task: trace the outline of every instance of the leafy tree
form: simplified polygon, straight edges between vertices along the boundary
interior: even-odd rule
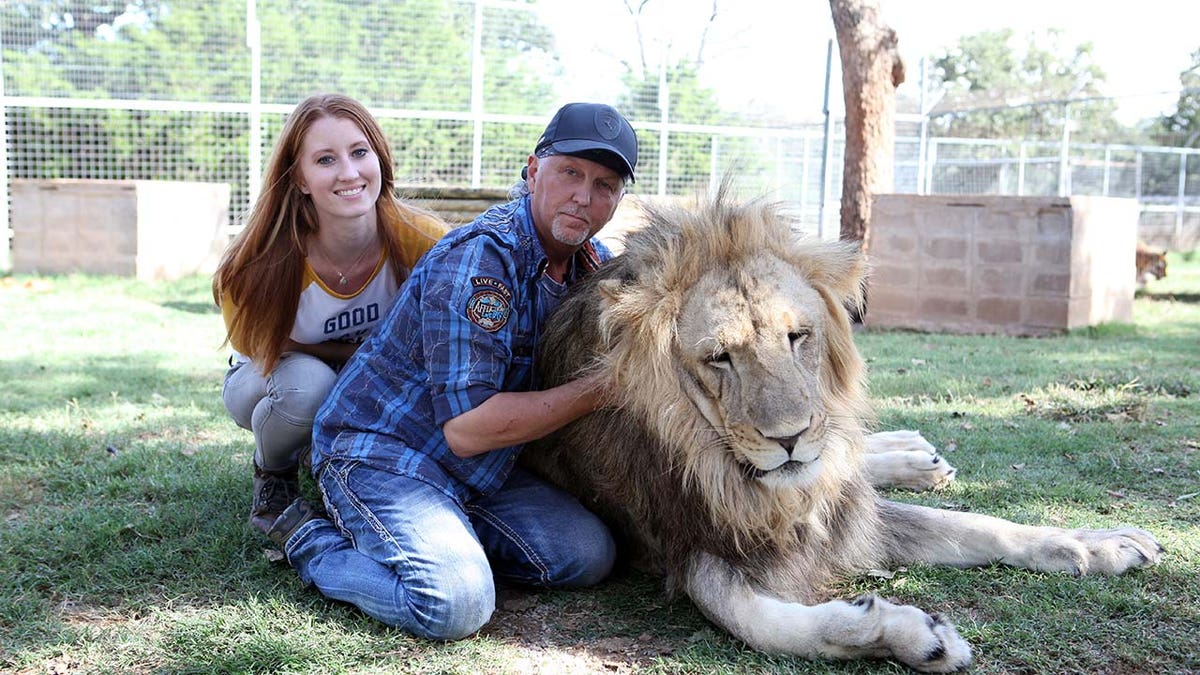
[[[1049,44],[1043,44],[1031,33],[1023,45],[1016,45],[1012,29],[1001,29],[962,37],[956,46],[940,53],[934,58],[932,80],[945,96],[934,111],[934,122],[943,134],[951,136],[1058,140],[1062,136],[1064,116],[1074,121],[1074,133],[1096,142],[1114,138],[1122,131],[1113,116],[1115,103],[1100,97],[1099,87],[1106,75],[1093,59],[1091,42],[1068,48],[1060,43],[1061,31],[1052,28],[1044,35]]]
[[[668,194],[690,193],[709,185],[713,147],[710,134],[677,132],[668,134],[667,171],[671,182],[665,187]],[[682,61],[669,69],[665,77],[668,93],[670,122],[685,124],[715,124],[722,121],[722,113],[713,91],[700,85],[695,65]],[[661,116],[659,105],[661,90],[661,77],[629,74],[625,78],[626,90],[618,100],[617,106],[630,120],[658,120]],[[639,152],[642,166],[646,167],[659,156],[660,137],[656,134],[641,133],[639,137]],[[639,172],[647,176],[653,175],[652,171],[644,168]],[[740,149],[731,147],[723,152],[735,153]]]
[[[1163,116],[1158,121],[1156,133],[1161,143],[1196,148],[1200,148],[1200,48],[1191,54],[1192,64],[1180,74],[1181,92],[1174,112]]]
[[[248,102],[250,95],[250,64],[244,0],[215,0],[206,3],[147,0],[112,4],[50,0],[11,0],[0,6],[7,91],[16,95],[228,102]],[[258,0],[257,9],[262,41],[262,101],[289,105],[316,91],[342,91],[375,108],[398,108],[465,113],[470,110],[473,4],[454,0],[398,0],[391,2],[347,3],[334,0]],[[239,187],[247,171],[248,119],[239,114],[15,108],[9,114],[10,124],[23,132],[9,136],[20,177],[151,178],[229,180]],[[552,37],[531,12],[518,8],[489,8],[483,45],[487,112],[541,113],[550,101],[549,85],[533,71],[555,68]],[[470,164],[452,155],[472,146],[472,124],[453,120],[386,119],[382,122],[394,146],[400,180],[464,183]],[[270,143],[282,122],[282,114],[264,114],[264,144]],[[485,149],[509,154],[511,148]]]
[[[670,124],[714,125],[731,122],[731,115],[721,109],[714,90],[703,85],[700,79],[708,30],[719,16],[718,3],[714,0],[707,9],[705,26],[698,33],[694,50],[680,50],[676,44],[673,48],[659,50],[647,42],[641,23],[653,8],[653,0],[624,0],[638,37],[638,61],[625,63],[624,92],[617,101],[617,107],[632,121],[660,121],[662,114],[659,104],[667,103]],[[668,135],[667,171],[670,183],[663,188],[666,194],[690,194],[707,187],[712,179],[714,153],[724,167],[736,166],[742,183],[769,183],[770,179],[753,140],[722,137],[720,147],[715,147],[713,134],[707,132],[673,131]],[[660,142],[660,135],[639,133],[640,174],[649,178],[657,173]],[[664,65],[654,63],[651,55],[657,51],[668,52],[690,51],[690,55]],[[660,90],[665,82],[667,92]],[[757,172],[764,175],[755,180]],[[763,186],[754,186],[760,192]]]

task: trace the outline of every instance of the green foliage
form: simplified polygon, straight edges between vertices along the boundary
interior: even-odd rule
[[[681,61],[668,69],[664,77],[650,74],[629,73],[625,77],[626,91],[616,104],[631,121],[657,121],[661,119],[660,105],[667,103],[671,123],[691,125],[724,125],[731,121],[718,103],[714,91],[700,83],[696,66],[689,62]],[[727,162],[733,157],[743,177],[750,176],[765,166],[751,140],[722,136],[718,147],[714,145],[714,134],[702,131],[675,131],[668,135],[667,194],[693,194],[708,187],[715,151],[721,160]],[[649,133],[639,135],[640,174],[647,180],[657,175],[661,141],[660,135]],[[660,91],[664,80],[668,93]]]
[[[1094,143],[1113,138],[1120,129],[1112,116],[1116,104],[1107,100],[1082,100],[1101,96],[1098,87],[1105,79],[1105,74],[1093,60],[1091,42],[1068,48],[1060,43],[1061,31],[1049,30],[1045,45],[1031,33],[1023,45],[1017,45],[1011,28],[962,36],[956,46],[940,53],[933,60],[933,82],[945,95],[934,120],[941,134],[955,136],[1055,140],[1062,137],[1064,116],[1074,121],[1076,132]]]
[[[1181,93],[1174,112],[1160,118],[1158,122],[1156,132],[1162,136],[1161,141],[1174,145],[1196,148],[1200,147],[1200,48],[1191,54],[1192,64],[1180,74]]]
[[[244,0],[216,0],[206,3],[131,3],[120,22],[121,11],[112,7],[52,0],[17,0],[0,8],[7,93],[18,95],[246,103],[250,98],[250,61]],[[330,0],[261,0],[256,4],[262,42],[262,102],[289,105],[317,91],[341,91],[374,108],[421,110],[466,115],[472,107],[472,39],[474,3],[451,0],[409,0],[352,4]],[[74,178],[226,180],[235,184],[234,205],[243,203],[250,126],[245,114],[17,107],[9,111],[10,152],[15,178]],[[532,12],[517,8],[488,8],[482,45],[485,113],[546,114],[552,97],[548,75],[558,71],[552,36]],[[446,159],[448,149],[471,148],[474,129],[468,121],[395,119],[384,122],[396,147],[397,174],[411,182],[469,183],[469,167]],[[513,178],[512,157],[524,157],[531,133],[498,139],[484,149],[501,158],[505,183]],[[282,119],[266,114],[264,143],[269,147]]]

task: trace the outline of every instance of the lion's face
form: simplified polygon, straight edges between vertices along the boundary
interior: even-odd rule
[[[829,316],[824,300],[794,267],[770,255],[753,260],[753,271],[739,266],[709,271],[695,284],[677,319],[678,364],[685,372],[682,388],[722,441],[705,452],[723,452],[745,477],[777,487],[808,484],[820,474],[830,426],[820,378]]]
[[[803,512],[819,520],[827,498],[862,477],[861,427],[870,414],[862,386],[863,364],[855,347],[845,308],[861,302],[866,264],[857,243],[798,237],[776,207],[766,203],[730,204],[718,198],[699,209],[646,208],[647,224],[626,237],[624,254],[601,269],[565,304],[544,343],[551,346],[547,363],[580,363],[609,374],[617,414],[604,420],[638,427],[638,452],[652,453],[658,479],[679,478],[678,487],[702,498],[710,511],[708,522],[726,525],[741,533],[773,532],[785,537]],[[564,371],[548,382],[578,378],[583,369]],[[619,461],[637,461],[636,453]]]

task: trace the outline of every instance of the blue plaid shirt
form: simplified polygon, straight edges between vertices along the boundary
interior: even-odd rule
[[[450,231],[421,259],[386,316],[346,364],[334,388],[315,417],[313,447],[314,472],[330,459],[361,461],[374,467],[434,483],[450,496],[466,502],[477,493],[490,494],[504,483],[522,446],[501,448],[469,458],[457,458],[451,451],[440,427],[447,421],[474,408],[498,392],[536,390],[534,356],[542,326],[574,280],[613,256],[603,244],[593,238],[576,254],[567,284],[558,284],[543,273],[548,261],[533,225],[528,196],[490,209],[470,224]]]

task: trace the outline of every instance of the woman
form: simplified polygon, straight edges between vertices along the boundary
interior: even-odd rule
[[[237,425],[252,430],[255,440],[253,501],[249,523],[265,533],[282,510],[298,496],[298,462],[310,445],[313,417],[335,382],[337,372],[384,313],[417,260],[446,232],[446,226],[433,216],[401,203],[394,195],[393,158],[380,125],[360,103],[340,94],[319,94],[303,100],[289,116],[274,149],[259,196],[244,229],[231,244],[214,275],[213,294],[222,311],[234,355],[223,387],[223,402]]]

